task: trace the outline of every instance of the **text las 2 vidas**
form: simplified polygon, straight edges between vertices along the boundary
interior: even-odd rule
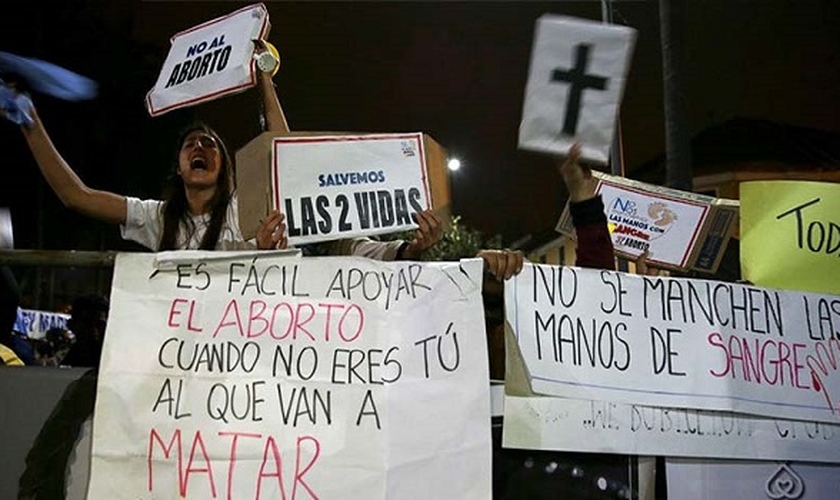
[[[319,195],[315,197],[304,196],[296,200],[284,198],[286,220],[288,225],[289,236],[309,236],[334,232],[334,222],[339,233],[360,230],[366,230],[408,225],[413,223],[413,214],[423,211],[420,189],[410,187],[407,191],[402,189],[353,192],[351,197],[342,193],[335,195],[332,199],[326,195]],[[357,215],[360,228],[354,228],[350,219],[351,209]]]

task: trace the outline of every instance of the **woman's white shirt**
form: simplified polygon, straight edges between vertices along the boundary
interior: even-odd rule
[[[126,196],[127,207],[126,222],[120,226],[121,235],[123,239],[133,241],[153,251],[159,250],[163,227],[163,212],[164,202],[160,200],[149,199],[145,200]],[[239,225],[238,206],[237,198],[234,194],[229,203],[225,220],[222,227],[216,250],[239,250],[256,248],[254,241],[244,241]],[[190,230],[185,222],[181,222],[177,237],[177,249],[198,249],[202,238],[206,231],[210,220],[209,213],[196,216],[192,216],[194,231],[190,235]]]

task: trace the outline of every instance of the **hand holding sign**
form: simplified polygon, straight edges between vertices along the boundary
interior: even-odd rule
[[[568,156],[561,163],[558,168],[569,191],[571,202],[578,202],[594,197],[597,182],[592,175],[591,169],[580,164],[579,159],[581,152],[581,148],[579,143],[575,142],[569,150]]]
[[[258,68],[265,73],[270,73],[272,77],[279,71],[281,59],[280,58],[279,53],[274,46],[265,40],[259,39],[255,39],[254,42],[256,49],[253,58],[257,63]]]
[[[260,225],[256,235],[256,244],[258,249],[286,249],[288,245],[288,241],[285,234],[286,230],[285,219],[285,215],[274,209],[264,218],[260,221]]]
[[[417,260],[423,252],[437,243],[442,238],[442,223],[439,217],[431,210],[425,210],[414,213],[413,219],[418,223],[418,228],[415,232],[411,241],[405,243],[405,247],[397,257],[403,260]]]
[[[580,141],[582,158],[598,164],[607,164],[618,112],[636,32],[630,28],[559,16],[547,15],[540,18],[537,23],[519,137],[519,148],[542,152],[565,153],[574,140]]]
[[[31,127],[33,123],[33,119],[31,115],[31,110],[32,104],[30,99],[24,94],[17,92],[17,90],[0,79],[0,114],[14,124],[27,127]]]

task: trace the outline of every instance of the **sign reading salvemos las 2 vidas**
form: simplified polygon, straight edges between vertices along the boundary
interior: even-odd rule
[[[423,137],[421,133],[375,134],[335,136],[278,137],[273,140],[272,191],[273,207],[286,215],[289,243],[295,245],[353,237],[398,232],[418,227],[413,217],[417,212],[432,209]]]

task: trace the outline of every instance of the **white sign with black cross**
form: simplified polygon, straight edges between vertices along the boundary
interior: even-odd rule
[[[580,142],[582,159],[601,165],[608,164],[618,114],[637,31],[631,28],[575,18],[547,14],[540,17],[536,24],[519,134],[519,148],[538,152],[566,154],[574,141]]]

